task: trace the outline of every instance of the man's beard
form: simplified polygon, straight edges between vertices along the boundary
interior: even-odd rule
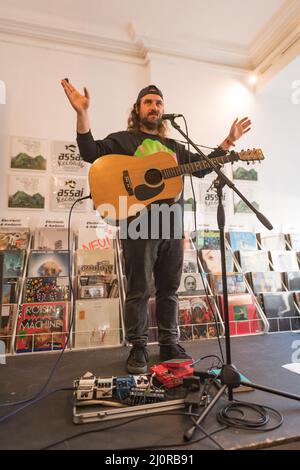
[[[151,130],[157,130],[160,126],[162,122],[162,121],[161,117],[156,120],[152,121],[148,120],[148,116],[140,120],[141,123],[146,129]]]

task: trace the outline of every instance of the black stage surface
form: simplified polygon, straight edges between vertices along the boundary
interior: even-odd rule
[[[216,445],[208,439],[192,444],[184,443],[183,434],[191,425],[190,419],[185,416],[174,415],[170,416],[157,415],[136,420],[130,423],[125,424],[130,418],[87,424],[75,425],[72,421],[72,391],[61,391],[24,410],[0,425],[0,449],[41,449],[78,433],[102,428],[102,432],[86,434],[52,447],[52,449],[68,450],[73,449],[102,449],[106,450],[135,449],[144,446],[150,446],[154,449],[166,448],[170,450],[190,450],[203,449],[210,450],[217,449]],[[282,333],[259,336],[232,338],[232,360],[239,370],[255,383],[300,395],[300,376],[281,368],[283,364],[292,362],[291,357],[295,350],[291,347],[294,341],[300,340],[300,335],[296,333]],[[285,448],[300,449],[300,402],[259,391],[234,394],[236,399],[272,406],[284,416],[284,423],[279,429],[269,432],[246,431],[229,428],[215,435],[215,439],[226,449],[248,449]],[[8,357],[6,365],[0,365],[1,383],[0,402],[16,401],[31,397],[39,390],[44,383],[58,355],[58,353]],[[126,374],[124,365],[129,349],[124,347],[120,348],[65,352],[48,390],[52,390],[64,387],[72,387],[73,380],[89,370],[97,376],[122,375]],[[187,350],[195,359],[210,354],[219,354],[218,342],[213,340],[183,343]],[[216,404],[202,424],[208,434],[221,427],[216,419],[216,410],[226,403],[225,397]],[[158,345],[149,346],[151,363],[158,363]],[[1,415],[15,408],[1,408]],[[199,363],[195,368],[204,371],[204,364]],[[197,431],[195,439],[202,437],[201,432]],[[182,413],[182,409],[174,413]],[[175,446],[183,443],[183,447]]]

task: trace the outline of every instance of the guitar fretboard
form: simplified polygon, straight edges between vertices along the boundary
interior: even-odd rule
[[[175,177],[197,172],[198,171],[210,168],[210,165],[204,160],[198,160],[200,161],[180,165],[178,166],[169,168],[162,170],[162,174],[164,179],[169,179]],[[222,164],[232,162],[238,160],[238,153],[233,157],[229,154],[224,156],[216,157],[209,159],[215,164]]]

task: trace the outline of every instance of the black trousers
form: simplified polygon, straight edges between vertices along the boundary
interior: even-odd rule
[[[122,240],[127,282],[127,287],[125,309],[125,321],[126,339],[133,344],[146,345],[148,337],[148,303],[153,272],[155,281],[156,295],[156,316],[158,327],[158,340],[160,345],[178,344],[178,298],[177,291],[180,285],[183,263],[183,239],[157,240],[146,240],[142,239],[134,240],[126,239]]]

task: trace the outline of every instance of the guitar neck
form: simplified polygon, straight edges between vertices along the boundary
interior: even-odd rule
[[[167,179],[187,174],[191,174],[199,171],[211,168],[210,164],[204,160],[201,160],[194,162],[180,165],[175,167],[169,168],[162,170],[162,172],[164,179]],[[233,162],[239,160],[236,153],[234,159],[229,153],[228,155],[211,158],[210,161],[217,165],[222,164]]]

